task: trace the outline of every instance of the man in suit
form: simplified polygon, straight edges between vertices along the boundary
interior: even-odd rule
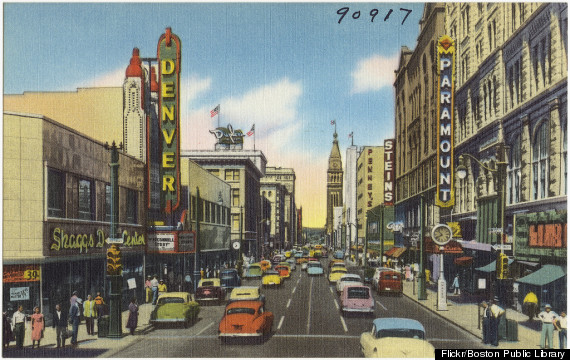
[[[489,344],[491,343],[490,324],[491,314],[490,309],[487,302],[485,301],[484,301],[480,304],[483,308],[483,326],[482,330],[483,336],[483,343],[485,344]]]
[[[61,310],[60,304],[56,304],[56,310],[53,317],[53,328],[56,329],[57,348],[65,347],[66,338],[64,334],[67,328],[67,314]]]

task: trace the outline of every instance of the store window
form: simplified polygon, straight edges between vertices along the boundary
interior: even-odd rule
[[[85,220],[94,220],[94,189],[92,180],[81,179],[79,180],[78,197],[78,218]]]
[[[56,217],[61,218],[65,217],[65,174],[59,171],[52,169],[48,169],[48,217]]]
[[[125,214],[127,223],[136,224],[137,222],[138,201],[137,196],[137,192],[134,190],[130,189],[126,189],[126,204],[127,202],[126,210],[126,214]]]
[[[548,159],[549,147],[548,124],[545,120],[538,127],[534,139],[532,149],[533,188],[533,200],[542,199],[547,197],[548,172]]]

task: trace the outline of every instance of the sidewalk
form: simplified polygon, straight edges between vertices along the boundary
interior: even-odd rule
[[[458,295],[447,294],[447,311],[437,311],[437,292],[432,289],[427,288],[427,300],[418,300],[417,293],[417,282],[414,295],[414,284],[411,282],[404,281],[403,285],[404,295],[423,306],[434,313],[448,320],[463,329],[482,339],[482,330],[478,328],[478,301],[474,302],[469,302],[464,299],[469,296],[467,295],[462,298]],[[528,324],[528,317],[525,315],[512,309],[506,309],[506,315],[507,319],[514,320],[518,322],[518,341],[512,341],[500,340],[498,347],[487,345],[488,348],[497,349],[540,349],[540,324],[537,322],[532,324]],[[554,333],[554,348],[559,349],[557,333]],[[531,329],[533,327],[539,330]]]
[[[139,306],[138,326],[135,332],[135,336],[131,336],[129,330],[125,327],[128,319],[129,310],[122,312],[122,323],[123,337],[118,339],[104,338],[97,337],[97,322],[95,326],[96,335],[88,335],[86,329],[85,320],[79,325],[78,338],[78,344],[77,349],[89,349],[108,350],[100,355],[100,357],[109,357],[113,356],[122,349],[137,341],[140,341],[140,336],[146,334],[151,328],[150,321],[150,315],[154,307],[152,304],[143,304]],[[44,337],[41,341],[41,348],[56,348],[56,331],[53,327],[49,327],[44,330]],[[24,347],[28,348],[32,346],[30,322],[28,322],[25,336]],[[70,347],[71,339],[66,339],[66,348]],[[16,343],[12,342],[10,348],[14,348]],[[71,330],[71,325],[67,327]]]

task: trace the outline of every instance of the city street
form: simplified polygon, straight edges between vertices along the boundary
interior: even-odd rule
[[[428,340],[437,348],[484,348],[479,339],[447,322],[406,297],[384,296],[375,295],[376,307],[374,316],[354,315],[342,318],[339,308],[339,299],[334,288],[328,282],[326,276],[316,277],[308,277],[307,273],[297,269],[281,288],[261,290],[266,296],[266,308],[274,313],[273,335],[261,343],[240,339],[224,344],[218,339],[217,332],[219,322],[223,314],[224,306],[201,306],[200,320],[189,329],[175,328],[156,329],[145,336],[143,341],[136,342],[114,355],[116,357],[355,357],[360,357],[359,342],[360,333],[371,330],[372,319],[379,317],[407,317],[417,319],[425,326]],[[248,281],[245,285],[259,284],[259,281]]]

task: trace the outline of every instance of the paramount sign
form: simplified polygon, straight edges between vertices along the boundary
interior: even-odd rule
[[[439,39],[437,47],[438,59],[438,100],[439,130],[437,134],[438,145],[437,152],[438,163],[437,172],[437,186],[436,205],[442,207],[452,207],[454,203],[453,153],[453,140],[454,132],[453,127],[454,105],[454,93],[455,43],[449,36],[445,35]]]

